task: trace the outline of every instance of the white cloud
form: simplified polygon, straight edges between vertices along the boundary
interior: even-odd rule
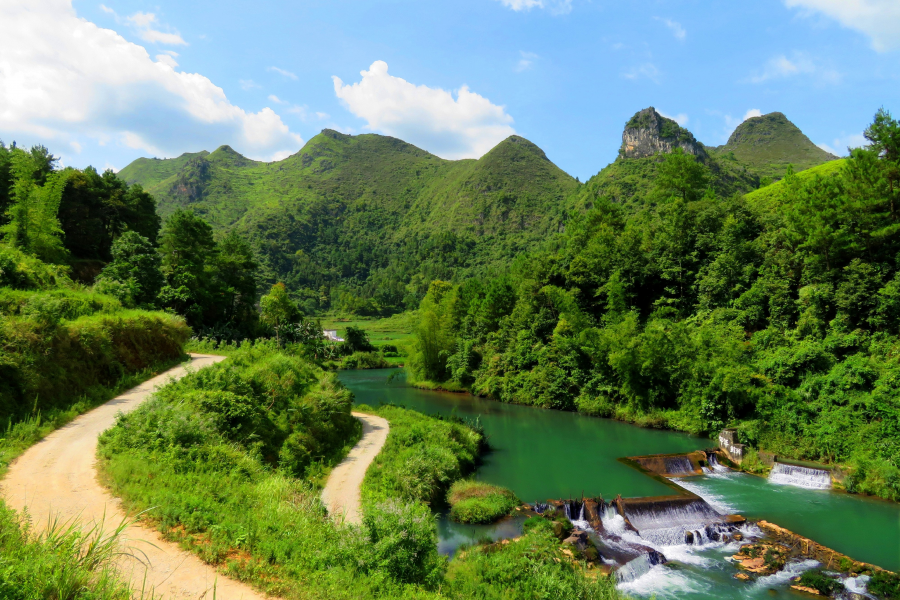
[[[540,57],[536,54],[531,52],[520,51],[521,57],[515,68],[515,72],[522,72],[532,67],[535,60]]]
[[[506,7],[518,12],[523,11],[529,11],[534,8],[546,9],[555,14],[568,14],[572,9],[572,0],[498,0]]]
[[[661,74],[658,68],[653,63],[646,63],[623,73],[623,77],[627,79],[634,80],[645,78],[659,84],[661,80]]]
[[[347,85],[338,77],[333,77],[335,93],[353,114],[367,122],[366,129],[398,137],[447,159],[478,158],[515,131],[512,126],[513,118],[505,112],[505,107],[492,104],[489,100],[463,86],[454,94],[448,91],[423,85],[417,86],[403,79],[389,74],[387,62],[375,61],[367,71],[361,71],[362,81]]]
[[[665,113],[661,111],[658,111],[661,116],[668,118],[675,121],[677,123],[682,126],[686,126],[689,121],[689,116],[684,113],[680,113],[676,115],[670,115]]]
[[[166,32],[152,28],[160,23],[154,13],[150,13],[138,12],[130,16],[123,19],[113,9],[101,4],[100,6],[101,10],[109,14],[113,15],[117,23],[127,25],[134,29],[140,38],[151,43],[157,43],[165,45],[188,45],[177,31],[172,31],[170,27],[165,27],[171,31]]]
[[[725,132],[724,137],[727,139],[740,124],[750,118],[762,116],[762,113],[760,109],[752,108],[747,110],[742,118],[737,118],[733,117],[729,114],[724,114],[725,126]],[[721,115],[721,113],[713,112],[711,114]]]
[[[246,80],[242,79],[239,82],[241,88],[246,91],[253,89],[261,88],[262,87],[251,79]]]
[[[686,38],[686,31],[683,26],[679,23],[669,18],[665,18],[655,17],[655,19],[665,24],[672,32],[675,38],[682,41]]]
[[[787,8],[798,8],[809,14],[819,12],[839,22],[843,26],[861,32],[870,38],[873,49],[882,52],[900,48],[900,3],[895,0],[784,0]]]
[[[751,108],[747,111],[744,116],[741,122],[745,121],[750,118],[757,117],[761,117],[762,113],[760,109]]]
[[[273,102],[277,104],[287,104],[287,102],[277,97],[277,96],[273,94],[268,96],[268,99]]]
[[[174,57],[168,54],[160,54],[155,57],[157,62],[168,65],[170,68],[174,69],[179,66]]]
[[[68,0],[16,0],[0,3],[0,127],[2,131],[41,138],[42,143],[81,144],[90,139],[102,145],[111,142],[161,156],[180,154],[188,149],[213,148],[226,143],[251,156],[261,158],[301,147],[302,139],[291,131],[269,107],[252,114],[230,103],[223,90],[201,74],[179,72],[171,65],[172,54],[159,54],[154,62],[145,48],[129,42],[115,32],[78,17]]]
[[[298,80],[298,76],[292,72],[273,66],[269,66],[266,70],[270,72],[274,72],[279,74],[287,78],[294,80]]]
[[[758,70],[747,79],[752,83],[763,83],[771,80],[784,79],[802,75],[807,76],[821,83],[835,84],[840,82],[841,76],[837,71],[822,67],[806,55],[802,53],[796,53],[790,58],[784,55],[775,56],[768,61],[761,70]]]
[[[821,143],[816,145],[820,148],[837,156],[845,156],[849,155],[848,149],[852,149],[865,146],[870,143],[861,132],[856,134],[843,135],[834,139],[832,144]]]
[[[320,112],[316,112],[315,114],[318,119],[321,120],[326,120],[331,118],[329,114],[328,113]]]

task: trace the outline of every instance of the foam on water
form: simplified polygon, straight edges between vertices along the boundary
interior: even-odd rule
[[[727,502],[724,496],[711,493],[702,485],[698,484],[698,478],[680,478],[677,482],[678,485],[704,499],[710,505],[722,514],[733,514],[738,512],[737,508]],[[720,474],[710,473],[705,476],[707,477],[725,476]]]
[[[787,583],[792,579],[800,575],[805,571],[815,568],[820,564],[817,560],[809,559],[803,561],[788,563],[784,569],[774,574],[758,578],[753,585],[760,588],[769,588]]]
[[[829,489],[832,487],[830,474],[825,470],[815,469],[781,463],[776,463],[768,478],[770,482],[778,484],[791,485],[812,489]]]

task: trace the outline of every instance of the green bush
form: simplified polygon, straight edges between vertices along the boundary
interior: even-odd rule
[[[900,575],[885,571],[877,571],[871,577],[868,587],[868,591],[876,596],[885,600],[900,600]]]
[[[0,287],[7,287],[20,290],[47,289],[64,286],[71,285],[71,281],[65,273],[65,267],[46,263],[17,249],[8,246],[0,245]]]
[[[844,587],[841,582],[827,575],[821,569],[807,570],[802,574],[799,580],[800,585],[812,588],[816,590],[821,594],[825,596],[832,596],[836,593],[842,591]]]
[[[191,332],[181,318],[170,314],[139,311],[119,311],[82,316],[70,321],[38,321],[25,317],[8,317],[0,320],[0,418],[15,421],[40,412],[68,407],[95,388],[112,386],[125,377],[153,366],[171,362],[185,356],[182,349]]]
[[[374,352],[355,352],[343,360],[342,365],[343,369],[371,369],[386,368],[390,366],[381,354]]]
[[[453,520],[461,523],[476,524],[493,522],[509,514],[520,502],[513,492],[504,488],[481,482],[469,480],[461,480],[454,483],[451,487],[447,497],[451,510],[450,515]]]
[[[535,598],[577,600],[617,600],[621,597],[616,589],[614,578],[602,575],[595,577],[587,575],[584,569],[562,553],[562,548],[545,519],[529,519],[542,524],[528,528],[520,539],[467,549],[462,557],[451,561],[442,590],[447,596],[457,598],[477,598],[487,600],[503,600],[515,598]]]
[[[357,410],[372,411],[390,421],[390,431],[386,444],[367,471],[362,490],[363,501],[376,502],[392,498],[410,501],[419,501],[429,504],[443,500],[444,494],[453,482],[472,469],[481,446],[483,438],[481,434],[464,424],[439,419],[394,406],[383,406],[376,410],[360,406]]]
[[[407,504],[396,500],[388,501],[367,506],[364,512],[363,522],[371,547],[367,556],[363,558],[367,567],[383,572],[398,581],[409,583],[420,583],[433,588],[441,579],[447,561],[437,552],[437,530],[435,518],[427,506],[416,502]]]

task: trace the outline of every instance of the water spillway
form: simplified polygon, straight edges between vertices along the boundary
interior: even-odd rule
[[[769,481],[780,484],[797,486],[812,489],[830,489],[832,486],[831,477],[829,471],[782,463],[778,462],[774,466],[769,476]]]
[[[388,378],[395,370],[340,371],[337,376],[354,393],[356,402],[376,406],[389,402],[428,414],[479,419],[493,448],[475,474],[476,479],[507,487],[524,499],[632,496],[655,496],[672,493],[671,487],[620,461],[620,457],[663,453],[690,456],[714,445],[712,440],[668,431],[639,428],[628,424],[566,412],[496,402],[467,395],[417,389],[405,384],[403,377]],[[710,451],[699,457],[707,466],[695,476],[679,477],[672,481],[701,496],[721,514],[740,513],[750,519],[771,521],[857,559],[895,571],[900,569],[900,504],[831,491],[776,484],[770,480],[733,471],[719,464]],[[670,560],[679,564],[678,570],[656,565],[648,576],[624,589],[630,594],[647,598],[655,593],[658,599],[702,600],[734,597],[731,567],[709,569],[711,562],[721,566],[726,557],[735,553],[740,542],[722,542],[656,547]],[[520,536],[526,516],[511,517],[493,525],[461,525],[440,514],[438,520],[441,553],[451,555],[462,544],[471,544],[488,537],[495,540]],[[607,504],[597,507],[605,533],[619,532],[643,546],[655,546],[626,528],[623,516]],[[752,526],[740,526],[745,539]],[[589,501],[584,516],[591,522]],[[765,589],[758,598],[770,598]]]

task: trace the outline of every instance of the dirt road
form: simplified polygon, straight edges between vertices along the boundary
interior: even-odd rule
[[[389,430],[388,420],[377,416],[354,412],[353,416],[360,420],[363,426],[362,438],[353,448],[348,455],[331,473],[322,492],[322,500],[333,518],[343,518],[346,523],[361,524],[360,501],[360,490],[366,470],[385,444]]]
[[[106,530],[114,529],[124,517],[118,500],[111,496],[96,480],[95,458],[98,435],[114,425],[116,413],[133,411],[158,387],[172,378],[178,379],[187,372],[184,366],[178,366],[152,379],[82,416],[51,434],[30,449],[12,464],[5,479],[0,482],[0,492],[8,506],[20,511],[27,507],[35,526],[39,528],[46,526],[48,516],[58,514],[65,520],[77,518],[87,525],[104,520]],[[163,540],[156,531],[133,524],[126,532],[126,544],[146,554],[148,567],[133,559],[123,559],[121,566],[124,575],[130,577],[136,589],[140,590],[146,578],[146,587],[153,587],[158,595],[167,600],[212,600],[214,586],[216,600],[261,600],[265,597],[245,585],[217,574],[214,569],[194,556]],[[220,356],[193,355],[188,369],[202,368],[224,359]]]

